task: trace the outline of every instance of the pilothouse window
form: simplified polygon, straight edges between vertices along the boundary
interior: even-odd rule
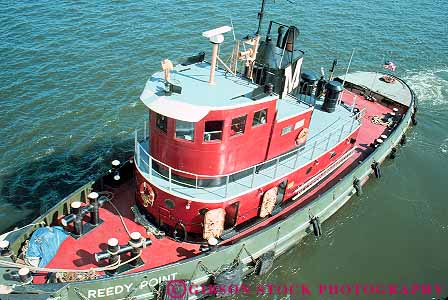
[[[156,117],[156,127],[162,131],[166,133],[167,133],[167,117],[159,114],[157,114]]]
[[[177,120],[176,121],[176,133],[175,131],[176,138],[191,141],[195,140],[194,139],[194,131],[195,123],[185,121]]]
[[[245,115],[240,117],[232,119],[231,129],[230,134],[231,136],[239,134],[243,134],[245,130],[245,127],[247,115]]]
[[[209,141],[220,140],[222,139],[223,121],[206,121],[205,124],[204,137],[204,141]]]
[[[258,111],[254,113],[254,116],[252,124],[253,127],[259,125],[265,124],[267,119],[267,109],[263,109],[263,110]]]

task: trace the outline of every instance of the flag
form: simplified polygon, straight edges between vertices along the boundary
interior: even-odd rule
[[[390,61],[386,61],[384,64],[384,69],[387,69],[391,71],[395,71],[396,68],[396,64],[394,62]]]

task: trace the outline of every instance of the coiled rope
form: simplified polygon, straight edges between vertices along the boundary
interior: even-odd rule
[[[371,122],[374,124],[385,126],[390,126],[394,123],[393,122],[392,120],[384,121],[383,120],[380,115],[375,115],[371,117]]]

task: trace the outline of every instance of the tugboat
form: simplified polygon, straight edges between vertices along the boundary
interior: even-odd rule
[[[335,60],[328,76],[302,70],[304,52],[298,48],[299,28],[270,21],[265,35],[260,34],[265,4],[263,0],[256,33],[235,42],[230,60],[224,61],[219,54],[219,48],[231,27],[225,26],[203,32],[204,42],[207,38],[213,47],[209,61],[203,52],[176,63],[168,59],[161,61],[161,70],[149,78],[140,97],[149,118],[135,134],[135,154],[123,162],[114,160],[108,173],[76,190],[30,224],[1,236],[0,281],[1,299],[192,299],[204,296],[202,284],[207,284],[209,295],[225,295],[233,293],[223,285],[239,286],[247,274],[265,274],[272,267],[274,259],[295,245],[307,234],[319,236],[325,232],[324,222],[353,196],[362,194],[362,187],[368,179],[381,177],[381,163],[387,158],[395,158],[398,145],[406,143],[405,133],[411,123],[416,123],[416,98],[411,88],[397,76],[372,72],[356,72],[334,77]]]

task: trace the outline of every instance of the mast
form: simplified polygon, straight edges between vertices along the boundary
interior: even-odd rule
[[[262,3],[260,11],[258,14],[259,24],[258,22],[258,27],[256,33],[257,37],[260,34],[261,26],[264,13],[265,5],[266,0],[262,0]]]

